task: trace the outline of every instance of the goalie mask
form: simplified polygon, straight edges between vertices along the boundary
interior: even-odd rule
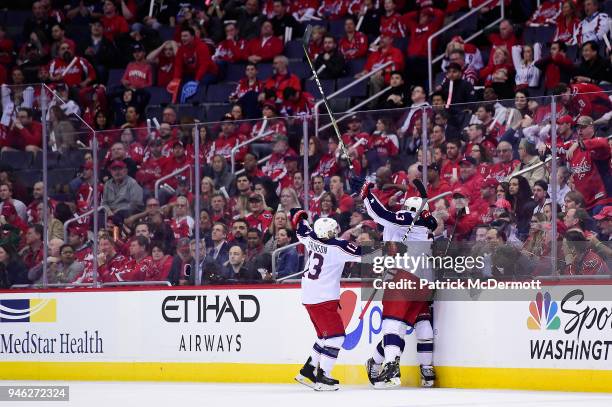
[[[419,197],[410,197],[405,200],[403,207],[404,210],[416,215],[418,210],[420,209],[423,202],[423,199]],[[421,210],[428,210],[428,205],[426,202],[425,204]]]
[[[339,233],[339,225],[334,219],[330,218],[321,218],[314,222],[314,231],[316,235],[319,239],[328,239],[335,238]]]

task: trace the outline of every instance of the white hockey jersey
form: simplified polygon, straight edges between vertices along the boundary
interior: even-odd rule
[[[407,211],[392,212],[386,209],[382,203],[370,192],[364,201],[364,205],[369,216],[377,223],[383,226],[383,241],[405,243],[407,250],[407,255],[416,257],[431,255],[431,244],[432,240],[429,236],[430,231],[436,228],[436,222],[434,218],[424,219],[418,219],[408,235],[404,238],[413,220],[412,214]],[[432,270],[424,268],[419,270],[415,273],[417,276],[431,280],[433,276]]]
[[[597,12],[589,17],[585,17],[574,30],[573,44],[580,46],[586,42],[591,41],[603,41],[605,37],[610,29],[610,23],[609,16],[605,13]]]
[[[305,220],[301,220],[297,229],[297,236],[300,242],[306,246],[308,256],[301,282],[303,304],[316,304],[328,301],[338,300],[340,296],[340,281],[345,262],[361,262],[361,248],[354,245],[343,239],[319,239]]]

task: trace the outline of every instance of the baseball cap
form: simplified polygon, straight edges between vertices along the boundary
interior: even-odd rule
[[[357,116],[359,115],[353,115],[351,116],[350,116],[347,122],[349,123],[352,122],[356,121],[359,122],[362,120]]]
[[[466,188],[462,187],[458,187],[453,190],[453,197],[457,196],[468,197],[469,197],[469,193]]]
[[[0,215],[7,216],[13,216],[17,215],[16,209],[14,205],[12,203],[8,202],[4,202],[2,208]]]
[[[184,143],[182,141],[178,140],[179,141],[175,141],[172,145],[173,148],[177,146],[177,145],[183,147],[184,149]]]
[[[432,163],[427,165],[427,169],[430,170],[430,169],[434,170],[439,173],[441,169],[440,170],[440,166],[436,163]],[[420,165],[418,167],[419,172],[423,173],[423,167],[424,166]]]
[[[132,52],[144,52],[144,47],[139,43],[134,43],[132,47]]]
[[[232,113],[227,113],[222,117],[221,121],[233,121],[234,119],[234,117],[230,114]]]
[[[573,121],[572,117],[569,115],[562,115],[564,116],[560,116],[557,120],[557,124],[570,124],[570,126],[573,122]]]
[[[114,160],[109,167],[110,168],[127,168],[127,166],[125,162],[120,160]]]
[[[270,101],[267,101],[263,103],[263,108],[269,108],[275,112],[276,112],[276,107],[275,103]]]
[[[88,161],[83,164],[83,169],[93,169],[93,163],[92,161]]]
[[[491,177],[489,178],[487,178],[484,182],[483,187],[496,188],[499,183],[495,178]]]
[[[579,126],[588,126],[593,125],[593,119],[589,116],[580,116],[577,121],[576,124]]]
[[[69,226],[69,231],[72,235],[73,234],[80,236],[87,236],[87,228],[84,226],[79,225]]]
[[[607,206],[603,208],[597,215],[593,216],[594,219],[599,220],[603,220],[603,219],[612,217],[612,206]]]
[[[475,166],[477,165],[477,161],[472,157],[470,156],[468,156],[466,157],[460,161],[459,165],[461,166],[466,165],[471,165]]]
[[[182,184],[189,184],[188,178],[185,176],[177,176],[176,179],[177,179],[177,183]]]

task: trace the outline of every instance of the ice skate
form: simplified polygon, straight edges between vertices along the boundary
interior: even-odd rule
[[[421,387],[433,387],[435,383],[435,374],[434,367],[430,365],[420,365],[421,385]]]
[[[323,370],[319,369],[316,376],[316,384],[314,388],[317,391],[335,391],[339,389],[339,381],[330,377],[326,376]]]
[[[296,381],[310,388],[315,388],[316,382],[316,375],[315,370],[317,369],[311,364],[312,358],[310,356],[302,368],[301,367],[299,374],[295,378]]]
[[[396,387],[401,385],[400,375],[399,360],[398,356],[395,361],[385,363],[376,383],[375,382],[374,387],[378,389],[382,389]]]
[[[365,365],[368,378],[371,384],[374,385],[378,380],[381,367],[381,364],[376,364],[374,360],[375,359],[371,358],[366,361],[366,365]]]

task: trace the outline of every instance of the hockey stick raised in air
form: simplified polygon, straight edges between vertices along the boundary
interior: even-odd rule
[[[341,134],[336,121],[333,115],[327,99],[325,95],[316,70],[309,56],[308,49],[313,27],[308,25],[303,36],[302,47],[308,63],[313,75],[315,82],[322,97],[323,102],[328,113],[333,127],[338,139],[338,144],[342,153],[347,161],[350,170],[353,171],[353,165],[348,153],[348,150],[342,140]]]

